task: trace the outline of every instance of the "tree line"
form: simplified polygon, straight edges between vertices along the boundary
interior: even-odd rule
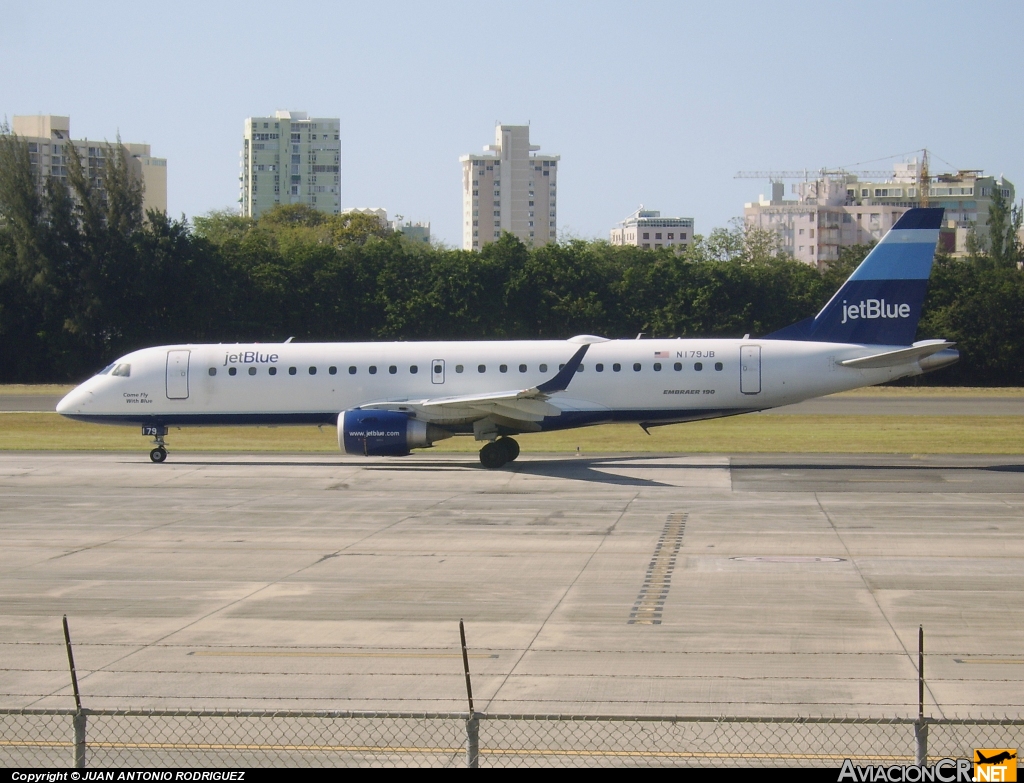
[[[218,211],[189,221],[154,212],[142,214],[142,190],[121,155],[109,155],[102,181],[90,181],[70,144],[67,179],[36,180],[26,143],[0,128],[0,383],[78,381],[130,350],[157,344],[299,340],[558,339],[586,332],[614,337],[735,337],[763,335],[816,313],[871,248],[845,248],[838,261],[822,272],[785,256],[774,234],[737,226],[698,237],[685,252],[618,247],[599,241],[571,240],[531,249],[508,233],[478,253],[408,242],[367,214],[325,215],[301,205],[282,206],[256,220]],[[942,384],[1023,385],[1024,272],[1019,269],[1021,209],[1001,202],[987,243],[975,241],[970,259],[937,258],[918,338],[945,337],[959,342],[962,362],[927,379]]]

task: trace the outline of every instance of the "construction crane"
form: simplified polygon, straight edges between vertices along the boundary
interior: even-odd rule
[[[734,178],[768,179],[770,181],[776,182],[786,179],[799,179],[808,180],[820,177],[839,177],[849,175],[857,176],[890,178],[894,175],[892,171],[872,170],[854,170],[821,168],[817,170],[782,170],[760,171],[740,171],[735,174]]]
[[[869,178],[892,179],[894,171],[834,169],[822,168],[817,170],[780,170],[758,171],[741,171],[736,173],[735,178],[767,179],[772,182],[780,182],[786,179],[801,179],[808,181],[813,178],[840,177],[847,175]],[[917,187],[920,206],[928,207],[930,203],[930,188],[931,178],[929,164],[929,152],[927,148],[920,149],[921,159],[917,176]]]

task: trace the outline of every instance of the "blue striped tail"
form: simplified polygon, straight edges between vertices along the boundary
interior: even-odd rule
[[[771,339],[887,345],[909,345],[913,343],[925,296],[944,210],[940,208],[915,208],[907,211],[873,249],[843,285],[817,315],[766,336]]]

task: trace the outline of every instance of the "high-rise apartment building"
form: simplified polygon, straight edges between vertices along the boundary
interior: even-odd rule
[[[678,253],[684,250],[693,242],[694,218],[662,217],[659,210],[646,210],[642,207],[630,215],[610,232],[610,245],[630,245],[647,249],[674,248]]]
[[[341,150],[339,118],[310,118],[305,112],[277,111],[273,117],[253,117],[246,119],[240,166],[240,203],[242,216],[256,217],[277,205],[303,203],[325,213],[338,214],[341,208]]]
[[[540,147],[529,143],[529,126],[497,125],[495,131],[495,143],[484,147],[484,155],[465,155],[461,157],[463,180],[463,248],[469,250],[478,250],[484,245],[498,239],[504,231],[510,232],[529,246],[540,246],[556,240],[557,166],[560,156],[543,156],[534,154]]]
[[[67,168],[72,146],[77,153],[86,175],[103,198],[103,170],[106,158],[116,147],[116,142],[70,138],[70,117],[51,115],[15,116],[13,120],[12,131],[28,144],[31,165],[40,183],[44,177],[53,177],[67,182]],[[133,174],[143,185],[143,210],[167,211],[167,159],[151,157],[150,145],[121,142],[120,149]]]

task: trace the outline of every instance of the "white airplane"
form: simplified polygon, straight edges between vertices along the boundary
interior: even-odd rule
[[[454,435],[471,435],[484,443],[479,457],[485,468],[499,468],[520,454],[512,435],[616,422],[635,422],[644,428],[753,412],[931,371],[959,360],[952,343],[939,339],[913,342],[937,242],[943,209],[912,209],[905,213],[816,316],[762,338],[612,340],[584,334],[565,341],[523,341],[172,345],[142,349],[122,357],[66,395],[56,412],[80,421],[142,426],[142,434],[154,437],[151,461],[161,463],[168,457],[164,439],[170,426],[328,424],[337,427],[339,446],[346,453],[370,456],[403,456]]]

